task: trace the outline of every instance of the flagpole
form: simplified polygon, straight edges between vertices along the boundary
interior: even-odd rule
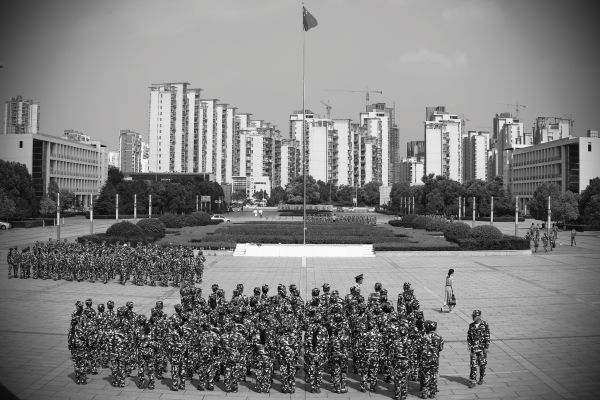
[[[305,137],[306,132],[306,128],[305,101],[305,39],[306,31],[307,30],[303,29],[302,42],[302,52],[303,50],[302,59],[302,149],[303,153],[302,157],[303,167],[303,245],[307,244],[306,243],[306,142]],[[304,3],[302,3],[304,13]]]

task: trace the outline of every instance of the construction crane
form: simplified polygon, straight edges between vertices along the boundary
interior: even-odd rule
[[[324,105],[325,105],[327,114],[327,118],[330,119],[331,119],[331,111],[332,107],[330,103],[329,105],[329,100],[326,102],[325,102],[321,100],[320,102]]]
[[[382,91],[378,90],[369,90],[368,88],[365,90],[356,90],[336,89],[325,89],[325,91],[336,92],[358,93],[365,93],[366,105],[368,106],[370,101],[370,97],[369,94],[371,93],[375,93],[382,94]]]
[[[516,119],[519,119],[519,110],[522,108],[527,108],[527,106],[522,104],[519,104],[518,100],[515,104],[506,104],[504,105],[510,106],[514,106],[515,108],[516,114],[515,112]]]

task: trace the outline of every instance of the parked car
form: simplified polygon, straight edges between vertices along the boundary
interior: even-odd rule
[[[2,221],[0,221],[0,229],[3,230],[9,229],[13,226],[10,223]]]
[[[222,215],[214,214],[216,215],[211,216],[211,220],[218,220],[229,223],[230,221],[231,223],[230,219]]]

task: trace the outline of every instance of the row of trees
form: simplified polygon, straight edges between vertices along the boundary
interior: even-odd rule
[[[152,195],[152,214],[174,213],[180,214],[196,211],[196,196],[210,196],[212,200],[210,206],[204,205],[212,210],[220,210],[224,204],[218,201],[225,197],[221,186],[215,182],[204,182],[196,177],[176,177],[167,182],[125,181],[123,175],[117,168],[109,167],[107,183],[102,187],[99,197],[94,201],[94,212],[101,215],[110,215],[115,214],[116,204],[116,195],[119,194],[119,214],[134,214],[135,195],[137,195],[137,213],[144,214],[149,212],[149,196]]]
[[[115,213],[116,194],[119,194],[119,213],[133,215],[134,195],[137,194],[137,211],[141,214],[148,213],[148,195],[152,195],[153,214],[174,213],[188,213],[196,210],[196,196],[211,196],[210,210],[219,210],[225,205],[218,200],[225,198],[221,185],[214,182],[204,182],[192,177],[175,178],[168,182],[125,181],[122,174],[117,168],[109,167],[108,179],[94,203],[95,214],[110,215]],[[490,216],[490,198],[494,196],[494,212],[496,216],[515,215],[515,198],[509,191],[504,189],[502,178],[498,176],[490,182],[475,180],[461,183],[441,177],[432,175],[422,178],[423,184],[414,186],[404,183],[397,183],[392,186],[389,210],[402,212],[402,198],[414,197],[416,214],[458,215],[458,197],[466,198],[468,208],[475,196],[478,216]],[[35,196],[32,178],[24,164],[0,160],[0,219],[16,219],[48,215],[56,212],[57,193],[60,193],[61,210],[78,209],[84,205],[77,203],[77,197],[73,193],[60,189],[54,181],[50,182],[45,196],[38,200]],[[552,219],[570,221],[579,220],[587,224],[600,225],[600,178],[594,178],[581,195],[567,191],[563,194],[557,184],[541,184],[528,203],[528,213],[538,219],[547,219],[547,198],[551,197]],[[358,189],[347,185],[333,185],[307,176],[306,183],[306,204],[332,204],[340,206],[351,206],[356,196],[359,206],[378,206],[380,184],[371,182]],[[261,191],[254,194],[257,201],[267,200],[267,204],[272,206],[282,203],[302,205],[304,180],[301,175],[283,187],[274,187],[270,194]],[[245,198],[245,194],[234,194],[232,200]]]

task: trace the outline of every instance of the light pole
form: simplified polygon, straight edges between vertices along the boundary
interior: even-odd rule
[[[57,241],[60,241],[60,192],[57,192],[57,218],[56,216],[57,224]]]
[[[491,211],[490,218],[490,224],[493,225],[494,209],[494,198],[495,197],[491,196],[491,203],[490,207]]]
[[[90,234],[93,235],[93,197],[93,193],[90,193]]]

